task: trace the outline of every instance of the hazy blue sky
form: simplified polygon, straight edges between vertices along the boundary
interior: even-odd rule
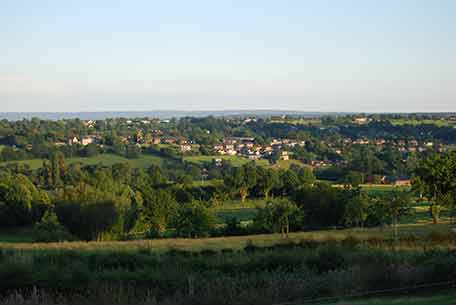
[[[72,1],[52,0],[0,0],[0,111],[87,111],[177,109],[181,110],[244,109],[281,109],[314,111],[456,111],[456,0],[328,1],[321,0],[273,1],[261,0],[221,1],[85,0]]]

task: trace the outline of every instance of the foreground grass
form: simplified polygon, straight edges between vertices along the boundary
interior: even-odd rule
[[[337,304],[336,300],[346,300],[340,304],[357,304],[361,305],[398,304],[409,305],[406,298],[392,299],[393,294],[408,291],[408,295],[439,293],[455,284],[456,274],[456,253],[453,249],[456,244],[456,235],[448,236],[447,241],[435,243],[435,247],[424,249],[420,247],[392,247],[390,242],[384,242],[380,245],[351,239],[341,241],[313,242],[302,240],[297,244],[288,240],[270,247],[258,247],[249,243],[237,252],[224,247],[221,251],[212,251],[206,248],[201,251],[184,251],[173,248],[164,253],[143,248],[132,251],[38,251],[10,250],[0,249],[0,305],[146,305],[236,305],[306,304],[310,300]],[[415,304],[431,301],[423,304],[441,304],[449,298],[417,299]],[[391,294],[385,299],[366,299],[374,292],[387,291]],[[347,300],[350,295],[363,299]],[[375,298],[382,296],[376,293]]]
[[[304,304],[309,300],[320,299],[321,303],[372,305],[388,304],[411,305],[406,298],[392,299],[392,293],[388,299],[365,299],[373,291],[409,291],[409,295],[435,292],[454,284],[456,276],[456,234],[443,234],[401,239],[398,243],[377,236],[388,236],[391,232],[387,229],[381,232],[377,230],[348,230],[295,233],[286,238],[276,234],[249,236],[200,239],[174,239],[122,242],[40,244],[9,244],[0,248],[0,305],[183,305]],[[432,305],[448,304],[449,298],[414,299],[413,304]],[[364,299],[334,303],[350,295],[356,295]],[[413,231],[417,228],[401,228]]]
[[[432,296],[422,297],[413,297],[413,296],[393,298],[374,298],[366,300],[362,300],[344,301],[333,303],[328,303],[324,305],[384,305],[388,304],[401,305],[445,305],[456,304],[456,293],[445,295]]]

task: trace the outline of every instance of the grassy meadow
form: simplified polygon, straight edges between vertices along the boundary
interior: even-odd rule
[[[289,160],[279,160],[272,166],[273,168],[282,169],[286,170],[289,169],[291,165],[295,165],[303,167],[309,165],[306,165],[300,161],[298,160],[291,159]]]
[[[65,161],[67,164],[80,163],[84,165],[91,165],[102,164],[108,166],[118,163],[126,162],[130,163],[132,167],[137,168],[146,168],[153,164],[162,164],[165,159],[163,157],[151,155],[143,154],[138,158],[134,159],[128,159],[117,155],[111,154],[102,154],[92,157],[82,157],[66,158]],[[33,159],[29,160],[25,160],[10,162],[0,162],[0,166],[9,163],[14,163],[25,164],[29,165],[32,170],[35,170],[41,167],[43,163],[43,159]]]
[[[228,161],[230,161],[233,166],[241,166],[252,161],[249,159],[237,156],[216,155],[210,156],[202,155],[198,155],[200,156],[188,156],[184,157],[184,160],[195,164],[202,165],[213,162],[213,159],[220,159]],[[255,161],[257,165],[266,166],[270,165],[268,161],[263,159],[262,159]]]
[[[232,218],[236,218],[243,223],[251,222],[257,213],[257,208],[265,205],[266,201],[263,199],[249,199],[242,203],[238,200],[233,200],[225,201],[221,206],[217,206],[212,209],[216,215],[219,223],[225,223],[228,219]]]
[[[105,153],[92,157],[80,157],[66,158],[65,161],[67,164],[78,163],[85,165],[91,165],[102,164],[108,166],[118,163],[128,162],[135,168],[146,168],[153,164],[162,164],[166,160],[171,160],[165,157],[147,154],[143,154],[138,158],[132,159],[128,159],[124,157],[109,153]],[[230,161],[233,166],[241,166],[252,161],[248,159],[238,156],[223,156],[215,155],[213,156],[188,156],[184,157],[184,160],[194,164],[201,165],[209,163],[218,158]],[[302,162],[295,160],[279,160],[275,165],[270,165],[269,160],[261,159],[254,162],[260,166],[284,169],[288,169],[293,164],[301,166],[305,166]],[[0,166],[13,163],[26,164],[33,170],[35,170],[41,167],[43,163],[43,159],[32,159],[28,160],[0,162]],[[2,148],[0,145],[0,152]]]
[[[451,121],[443,119],[419,119],[421,120],[411,119],[402,118],[400,119],[390,119],[390,122],[394,125],[435,125],[440,127],[447,126],[451,126],[456,124],[454,121]]]
[[[213,162],[214,159],[221,159],[225,160],[230,161],[233,166],[241,166],[252,161],[244,157],[238,156],[230,156],[220,155],[206,156],[200,155],[202,156],[187,156],[183,159],[194,164],[202,165]],[[291,165],[306,166],[305,164],[298,160],[278,160],[276,164],[271,165],[268,160],[264,159],[255,160],[256,165],[261,166],[274,168],[279,169],[288,169]]]
[[[341,241],[348,238],[353,238],[361,241],[374,240],[393,240],[393,227],[387,227],[383,228],[365,228],[343,229],[324,230],[301,232],[291,232],[287,238],[279,234],[265,234],[225,237],[217,237],[193,239],[179,238],[153,239],[125,241],[98,241],[84,242],[80,241],[72,242],[44,243],[32,243],[24,231],[22,238],[16,238],[8,237],[7,233],[0,234],[0,238],[3,238],[0,243],[0,249],[6,249],[24,251],[36,250],[40,251],[57,250],[91,251],[127,251],[146,249],[150,251],[165,252],[171,249],[175,249],[185,251],[200,251],[205,250],[220,251],[224,249],[238,250],[244,248],[247,244],[251,243],[259,247],[268,247],[282,243],[308,241],[314,242]],[[442,223],[435,225],[428,223],[421,224],[403,224],[399,225],[399,236],[404,239],[425,237],[435,234],[453,234],[448,223]]]

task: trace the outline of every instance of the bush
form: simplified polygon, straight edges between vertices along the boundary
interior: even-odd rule
[[[63,225],[59,221],[56,214],[53,212],[48,211],[44,215],[39,223],[35,224],[33,234],[34,232],[34,240],[37,242],[53,242],[68,241],[73,239],[69,233]]]
[[[202,237],[207,237],[212,230],[215,226],[215,217],[212,212],[207,208],[200,202],[195,201],[190,203],[184,204],[178,211],[176,216],[174,217],[173,222],[176,232],[177,236],[193,238]]]

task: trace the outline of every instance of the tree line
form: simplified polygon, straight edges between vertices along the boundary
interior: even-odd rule
[[[225,162],[220,170],[221,183],[194,184],[191,178],[170,177],[164,169],[157,165],[153,165],[147,169],[134,169],[127,163],[121,163],[110,166],[83,166],[79,164],[66,165],[64,155],[56,154],[36,172],[21,171],[20,167],[3,169],[0,174],[0,226],[5,227],[34,226],[38,240],[44,241],[77,239],[88,240],[99,240],[144,237],[168,237],[172,236],[195,237],[280,232],[285,235],[292,231],[327,228],[365,227],[392,225],[396,226],[400,218],[411,211],[410,206],[415,194],[428,198],[432,202],[430,213],[436,223],[442,206],[454,211],[456,172],[456,152],[427,158],[418,166],[413,184],[413,192],[398,189],[382,194],[369,194],[354,184],[346,183],[344,187],[335,187],[327,183],[317,181],[311,170],[307,167],[293,166],[286,171],[257,166],[252,162],[237,167]],[[248,198],[263,198],[266,203],[259,208],[251,224],[241,225],[238,219],[227,219],[224,225],[218,225],[212,208],[231,199],[237,199],[242,203]]]

